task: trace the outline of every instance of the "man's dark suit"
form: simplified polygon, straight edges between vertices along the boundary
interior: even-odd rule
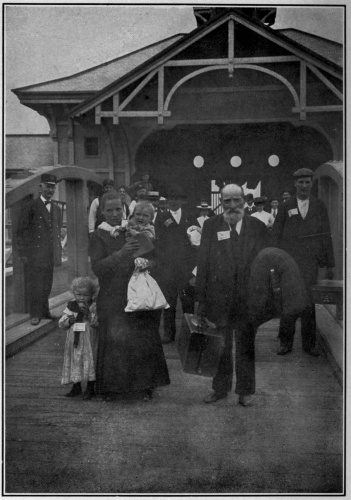
[[[174,340],[176,333],[176,326],[175,321],[177,300],[178,294],[182,304],[183,313],[194,313],[194,290],[189,284],[193,270],[196,265],[196,249],[191,246],[187,233],[187,229],[193,225],[198,225],[196,218],[188,214],[182,208],[182,214],[179,225],[175,220],[169,210],[158,214],[155,225],[157,249],[161,265],[162,272],[160,285],[171,308],[164,310],[164,326],[165,336],[170,339]]]
[[[218,393],[226,393],[232,389],[233,361],[232,357],[233,335],[233,328],[235,328],[236,354],[236,393],[240,395],[249,395],[255,393],[255,372],[254,347],[255,329],[248,316],[247,298],[250,267],[258,252],[267,245],[268,237],[268,231],[264,223],[257,219],[244,215],[240,235],[234,230],[230,232],[230,238],[220,239],[228,235],[229,227],[222,215],[218,215],[205,221],[198,256],[198,266],[196,282],[196,293],[198,301],[205,305],[204,312],[206,317],[224,331],[225,342],[224,349],[221,356],[217,372],[213,380],[213,390]]]
[[[62,217],[60,208],[53,201],[51,204],[51,210],[50,214],[41,198],[38,198],[29,202],[22,212],[18,227],[17,233],[19,252],[22,257],[26,257],[27,261],[26,265],[27,287],[29,298],[29,311],[32,318],[35,317],[41,318],[49,314],[48,298],[50,294],[52,286],[54,265],[61,265],[61,245],[60,234],[62,222]]]
[[[281,205],[273,226],[272,235],[274,245],[288,252],[294,259],[298,265],[305,283],[306,289],[312,302],[311,286],[317,282],[319,266],[330,268],[334,267],[334,258],[329,219],[326,207],[322,201],[314,197],[309,197],[309,208],[304,220],[298,209],[297,196],[291,198]],[[304,350],[309,351],[314,347],[316,336],[315,310],[312,304],[301,313],[301,325],[302,345]],[[295,329],[296,317],[282,317],[279,335],[282,343],[291,348]]]

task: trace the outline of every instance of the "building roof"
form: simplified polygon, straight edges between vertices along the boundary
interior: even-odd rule
[[[298,43],[313,52],[342,67],[343,65],[343,45],[333,41],[299,30],[287,28],[287,29],[276,30],[281,34]]]
[[[311,61],[321,68],[342,76],[342,45],[294,29],[282,30],[274,30],[234,9],[228,9],[216,18],[187,34],[179,34],[113,60],[68,77],[25,87],[14,89],[15,93],[24,100],[40,93],[44,96],[74,93],[80,94],[80,99],[85,101],[73,108],[69,114],[73,116],[76,112],[80,112],[93,106],[132,81],[136,80],[170,59],[176,53],[190,45],[224,22],[230,19],[243,24],[271,40],[283,46],[293,54]],[[340,57],[332,57],[333,49]]]
[[[153,44],[114,59],[83,71],[66,77],[24,87],[15,89],[15,91],[26,92],[96,92],[101,90],[113,82],[131,71],[183,37],[183,34],[178,34]]]

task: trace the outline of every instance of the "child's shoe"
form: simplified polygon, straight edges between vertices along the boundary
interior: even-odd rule
[[[92,399],[95,395],[95,387],[94,389],[95,382],[93,381],[88,381],[88,383],[83,395],[83,399],[88,400]]]
[[[81,383],[79,381],[78,383],[74,383],[70,392],[65,395],[67,397],[75,397],[81,395],[82,393]]]

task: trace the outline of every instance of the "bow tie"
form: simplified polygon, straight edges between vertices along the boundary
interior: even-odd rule
[[[51,201],[46,200],[44,203],[45,203],[45,205],[51,204]]]

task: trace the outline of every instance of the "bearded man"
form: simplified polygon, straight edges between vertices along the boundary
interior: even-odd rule
[[[245,406],[251,404],[255,388],[255,363],[254,354],[255,328],[249,318],[247,301],[248,285],[251,264],[260,250],[268,245],[269,232],[263,222],[244,213],[244,193],[241,187],[235,184],[228,184],[221,191],[221,199],[224,213],[208,219],[204,223],[198,257],[198,265],[196,283],[196,293],[199,304],[197,312],[200,317],[204,316],[215,324],[223,332],[224,344],[216,374],[213,379],[212,387],[214,391],[203,400],[207,403],[213,403],[226,397],[232,388],[233,366],[233,329],[235,329],[236,355],[236,392],[239,396],[238,402]]]

